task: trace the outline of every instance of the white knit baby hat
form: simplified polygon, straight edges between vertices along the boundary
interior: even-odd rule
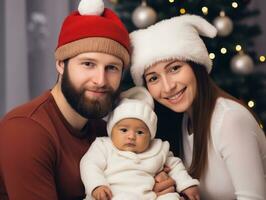
[[[212,38],[216,36],[217,32],[216,28],[199,15],[184,15],[175,17],[165,20],[163,20],[145,29],[135,31],[130,34],[131,44],[133,49],[132,56],[132,60],[131,73],[133,80],[136,85],[143,85],[143,75],[145,70],[153,64],[160,61],[172,59],[179,59],[185,61],[192,61],[205,66],[208,72],[210,72],[212,67],[212,63],[207,49],[203,41],[199,35]]]
[[[154,109],[154,103],[153,99],[148,91],[143,87],[139,86],[140,87],[134,87],[122,93],[121,94],[121,98],[122,98],[119,104],[109,116],[107,124],[107,132],[110,137],[111,135],[112,129],[115,124],[121,120],[127,118],[135,118],[141,120],[146,124],[149,129],[151,135],[151,139],[155,138],[157,127],[157,117],[153,109]]]

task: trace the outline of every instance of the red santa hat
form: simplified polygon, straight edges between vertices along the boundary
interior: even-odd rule
[[[55,58],[58,60],[62,60],[73,57],[81,53],[88,52],[100,52],[110,54],[115,56],[121,59],[126,67],[130,61],[130,48],[129,35],[127,30],[117,15],[111,10],[107,8],[104,8],[104,4],[102,0],[81,0],[79,4],[78,10],[70,14],[65,20],[62,25],[58,41],[57,47],[55,51]]]
[[[143,75],[145,70],[156,62],[172,59],[178,59],[184,61],[192,61],[204,65],[209,73],[212,67],[212,62],[206,47],[199,35],[212,38],[216,36],[217,31],[215,27],[199,16],[193,15],[182,15],[166,20],[161,21],[145,29],[138,30],[131,33],[130,36],[131,42],[133,49],[131,61],[132,64],[131,69],[131,74],[135,84],[138,85],[143,85]]]

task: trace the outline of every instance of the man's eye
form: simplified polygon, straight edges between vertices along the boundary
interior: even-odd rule
[[[83,62],[82,64],[86,67],[92,67],[96,65],[92,62]]]
[[[120,70],[120,68],[114,65],[108,65],[107,68],[108,71],[115,72],[119,72]]]

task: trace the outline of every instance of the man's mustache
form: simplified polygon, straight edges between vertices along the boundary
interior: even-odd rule
[[[83,91],[81,92],[89,91],[103,93],[114,93],[113,89],[109,87],[105,86],[103,87],[87,87],[83,88]]]

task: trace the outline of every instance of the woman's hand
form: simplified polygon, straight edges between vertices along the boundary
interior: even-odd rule
[[[158,196],[169,193],[171,193],[175,192],[175,182],[172,178],[168,176],[168,172],[170,171],[170,168],[166,166],[163,170],[164,171],[159,172],[155,177],[155,184],[153,190],[157,195]]]
[[[198,186],[192,186],[182,191],[181,193],[185,194],[185,196],[186,196],[188,200],[200,200],[200,198]]]

